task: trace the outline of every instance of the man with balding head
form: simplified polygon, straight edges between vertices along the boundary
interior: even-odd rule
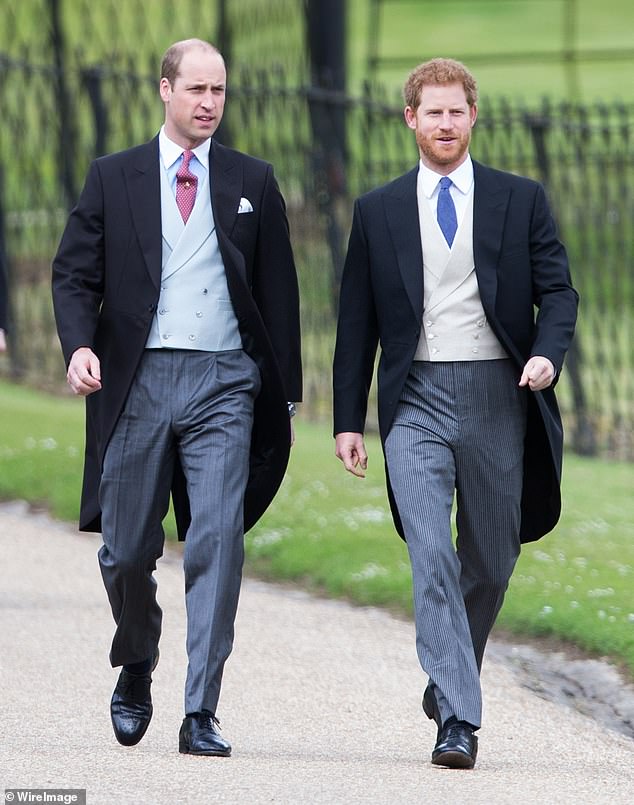
[[[99,563],[116,625],[110,656],[112,667],[123,666],[111,702],[111,717],[117,741],[132,746],[142,739],[152,718],[151,675],[157,662],[162,613],[156,599],[155,567],[164,544],[162,521],[168,510],[171,492],[180,539],[185,539],[184,556],[188,665],[185,689],[185,716],[178,739],[181,753],[228,756],[232,747],[218,732],[217,708],[224,665],[232,647],[244,552],[243,536],[269,505],[284,475],[292,439],[290,416],[301,397],[301,375],[298,288],[283,199],[270,164],[222,146],[213,137],[223,117],[226,87],[225,63],[217,48],[195,38],[173,44],[163,58],[159,90],[166,122],[152,142],[94,161],[80,197],[68,220],[53,266],[53,295],[58,330],[72,391],[86,398],[86,451],[80,529],[103,532]]]

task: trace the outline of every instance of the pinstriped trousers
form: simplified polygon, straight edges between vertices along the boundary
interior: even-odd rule
[[[436,696],[443,723],[451,716],[480,727],[482,704],[479,673],[488,636],[499,611],[520,550],[520,509],[523,475],[523,447],[526,424],[526,391],[518,387],[519,375],[511,360],[452,362],[413,362],[385,447],[387,469],[404,530],[412,568],[417,654]],[[451,516],[455,497],[457,542],[452,541]]]
[[[211,352],[155,349],[145,351],[105,455],[100,490],[103,545],[99,552],[100,567],[116,624],[110,657],[113,666],[140,662],[155,655],[161,631],[162,613],[156,598],[156,584],[153,574],[165,540],[161,521],[167,513],[175,459],[178,455],[187,483],[192,519],[185,539],[184,558],[188,666],[185,687],[185,712],[216,711],[224,665],[232,649],[243,562],[243,503],[248,474],[254,399],[260,388],[260,374],[255,362],[242,350]]]

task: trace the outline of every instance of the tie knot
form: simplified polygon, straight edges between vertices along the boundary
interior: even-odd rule
[[[180,169],[181,172],[189,172],[189,164],[191,159],[193,155],[193,151],[189,150],[185,150],[182,155],[183,157]]]
[[[441,190],[445,190],[449,189],[452,184],[452,180],[448,177],[445,176],[440,179],[440,188]]]

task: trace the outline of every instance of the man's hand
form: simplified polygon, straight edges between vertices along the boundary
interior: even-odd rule
[[[89,347],[80,347],[73,353],[68,367],[67,376],[67,380],[74,393],[81,396],[87,396],[101,389],[100,368],[100,364],[99,360]]]
[[[363,434],[351,432],[343,432],[336,435],[336,447],[335,454],[343,463],[347,471],[358,477],[364,477],[368,459],[363,440]]]
[[[529,359],[524,368],[519,384],[520,387],[528,385],[532,391],[540,391],[550,386],[554,380],[555,374],[555,368],[551,361],[547,358],[540,356],[534,356]]]

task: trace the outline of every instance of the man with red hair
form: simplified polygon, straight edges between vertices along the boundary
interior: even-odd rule
[[[432,764],[469,769],[475,764],[482,703],[479,675],[487,638],[501,606],[522,542],[537,539],[552,529],[559,518],[562,430],[554,389],[574,331],[578,296],[571,285],[565,248],[559,241],[543,188],[537,182],[480,165],[469,156],[471,133],[477,117],[477,86],[472,74],[460,63],[450,59],[433,59],[412,71],[405,85],[405,123],[415,134],[420,159],[414,170],[357,199],[342,281],[334,369],[334,425],[337,455],[350,473],[363,476],[368,460],[363,438],[369,389],[379,342],[378,391],[379,424],[385,457],[388,491],[396,528],[407,544],[412,568],[417,652],[429,680],[422,708],[438,729]],[[454,549],[450,519],[455,496],[457,537]]]

